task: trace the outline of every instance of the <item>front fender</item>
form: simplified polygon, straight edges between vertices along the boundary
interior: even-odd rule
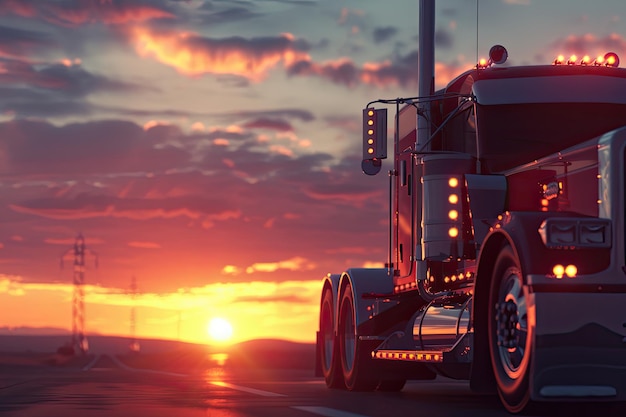
[[[489,299],[489,294],[495,261],[504,244],[510,245],[516,255],[521,267],[522,275],[526,283],[529,275],[550,275],[555,264],[577,264],[581,273],[586,273],[603,267],[601,263],[596,262],[603,253],[609,253],[606,249],[602,252],[597,249],[587,249],[571,250],[546,248],[538,231],[541,224],[547,217],[581,217],[575,213],[559,212],[506,212],[500,216],[498,221],[490,230],[480,247],[474,289],[474,301],[472,305],[472,324],[474,331],[474,357],[470,381],[472,388],[478,391],[489,391],[495,388],[490,362],[487,338]]]

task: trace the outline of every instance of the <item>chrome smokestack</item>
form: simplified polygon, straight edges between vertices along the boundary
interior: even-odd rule
[[[434,91],[434,79],[435,57],[434,43],[435,27],[435,0],[420,0],[419,5],[419,28],[418,73],[418,94],[421,99],[433,95]],[[423,115],[417,117],[417,150],[427,151],[430,150],[430,144],[427,144],[431,134],[430,122],[430,102],[425,102],[419,106]]]

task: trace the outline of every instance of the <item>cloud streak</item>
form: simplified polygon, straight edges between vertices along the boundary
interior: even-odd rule
[[[205,74],[233,74],[258,82],[266,77],[269,70],[274,68],[281,62],[288,66],[295,60],[306,56],[302,42],[297,42],[292,35],[288,34],[272,37],[261,37],[253,38],[233,37],[217,39],[204,37],[192,32],[166,32],[145,28],[135,28],[131,33],[132,41],[135,46],[137,53],[144,57],[153,58],[164,64],[173,67],[182,74],[193,76]]]
[[[71,0],[48,2],[33,0],[1,0],[0,5],[0,14],[39,19],[54,24],[62,26],[73,26],[96,23],[116,25],[132,22],[142,22],[147,20],[163,18],[174,18],[172,12],[154,5],[157,2],[121,0],[111,0],[107,1],[97,0]]]

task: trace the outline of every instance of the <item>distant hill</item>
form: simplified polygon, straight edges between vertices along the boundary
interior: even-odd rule
[[[89,347],[89,354],[102,354],[117,355],[129,361],[130,366],[151,367],[153,363],[170,363],[170,369],[195,367],[212,361],[211,357],[215,354],[228,354],[228,364],[239,368],[252,367],[256,368],[271,367],[280,369],[295,368],[309,368],[313,366],[315,354],[315,344],[310,344],[271,339],[252,340],[228,346],[212,346],[167,340],[143,339],[138,340],[141,348],[139,356],[130,351],[131,338],[122,337],[94,335],[88,337]],[[0,353],[21,354],[25,353],[40,354],[45,353],[52,354],[71,340],[71,334],[60,334],[45,335],[12,335],[0,334]]]
[[[66,329],[59,328],[53,327],[0,327],[0,335],[22,336],[31,335],[66,335],[70,332]]]
[[[9,335],[0,333],[0,352],[35,352],[54,353],[60,347],[71,341],[71,334],[64,332],[65,334],[36,335],[28,334]],[[90,353],[99,354],[116,354],[128,352],[131,341],[130,338],[122,337],[95,335],[87,335]],[[157,352],[174,350],[181,346],[188,345],[192,345],[177,341],[144,339],[139,341],[142,351],[149,352]]]

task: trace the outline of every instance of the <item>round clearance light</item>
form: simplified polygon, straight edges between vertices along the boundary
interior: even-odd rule
[[[566,276],[570,278],[574,278],[577,276],[578,272],[577,267],[574,265],[569,265],[565,268],[564,272]]]
[[[608,52],[608,53],[604,55],[604,65],[608,66],[609,67],[618,67],[620,62],[619,58],[617,54],[613,52]]]
[[[508,53],[505,47],[501,45],[495,45],[490,49],[489,53],[489,57],[491,62],[495,64],[502,64],[506,61],[508,57]]]
[[[563,277],[565,273],[565,267],[562,265],[558,264],[553,267],[553,276],[558,279],[564,278]]]

